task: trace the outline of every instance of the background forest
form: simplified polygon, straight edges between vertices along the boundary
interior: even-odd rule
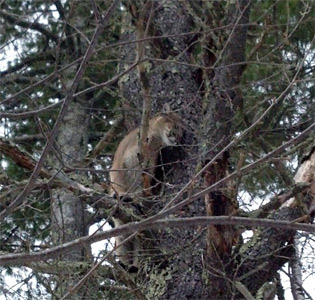
[[[315,95],[314,74],[315,2],[311,0],[84,0],[0,0],[0,299],[247,299],[312,299],[315,289],[308,282],[314,281],[314,228],[312,224],[315,213],[315,150],[314,137]],[[138,126],[144,132],[149,120],[161,111],[166,103],[181,117],[183,134],[179,145],[161,148],[157,167],[152,177],[152,195],[140,201],[129,202],[109,196],[109,174],[114,154],[120,141],[129,132]],[[140,265],[136,272],[132,272],[117,259],[113,237],[123,235],[138,243]],[[113,217],[124,219],[125,225],[113,228]],[[92,252],[90,245],[102,241]],[[144,206],[149,201],[150,209]]]

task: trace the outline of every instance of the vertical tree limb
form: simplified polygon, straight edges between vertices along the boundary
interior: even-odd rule
[[[140,151],[139,155],[139,159],[142,164],[143,169],[145,170],[149,167],[150,156],[149,158],[150,153],[148,145],[149,122],[151,114],[151,107],[150,86],[149,79],[147,73],[145,62],[142,62],[137,65],[138,74],[143,97],[143,105],[141,122],[139,136],[139,146]],[[144,39],[148,34],[152,16],[153,10],[153,4],[151,0],[148,0],[139,14],[136,23],[137,34],[136,35],[137,39],[140,40]],[[145,196],[151,196],[151,178],[146,172],[142,174],[143,178],[143,190]],[[145,55],[145,48],[146,42],[144,41],[136,43],[137,59],[138,62],[144,59]],[[136,5],[134,5],[134,10],[137,10]],[[132,3],[131,5],[136,4]]]
[[[291,259],[289,263],[289,264],[291,271],[290,281],[292,294],[294,300],[301,300],[305,299],[305,295],[302,288],[303,284],[302,277],[302,272],[301,268],[302,268],[301,262],[299,256],[299,248],[298,250],[299,245],[299,241],[297,237],[298,236],[295,236],[294,241],[294,254]]]

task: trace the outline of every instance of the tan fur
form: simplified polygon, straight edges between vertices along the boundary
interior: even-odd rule
[[[128,195],[128,198],[136,199],[139,196],[147,195],[143,189],[146,185],[142,176],[141,164],[139,160],[139,128],[129,133],[120,143],[115,154],[112,167],[110,171],[110,193],[113,197],[115,195],[119,197]],[[150,180],[154,173],[158,158],[159,151],[162,147],[174,145],[178,142],[182,134],[182,128],[179,115],[169,112],[166,114],[157,116],[150,120],[148,134],[148,143],[147,148],[149,160],[146,170],[151,176],[147,176],[147,182],[149,179],[149,191],[150,189]],[[116,249],[116,254],[119,259],[124,265],[129,267],[134,266],[138,268],[138,263],[141,250],[140,240],[137,235],[130,241],[128,241]],[[124,224],[135,219],[129,216],[126,221],[126,216],[123,218],[118,216],[112,219],[116,227]],[[116,246],[129,236],[119,236],[115,238]]]
[[[139,160],[139,129],[136,129],[131,132],[121,141],[115,154],[112,167],[110,173],[110,179],[111,183],[110,194],[121,196],[128,194],[132,197],[133,193],[142,189],[142,172]],[[159,115],[150,120],[148,134],[148,149],[149,153],[148,172],[153,176],[157,162],[159,151],[163,146],[168,146],[175,145],[181,136],[180,117],[174,113],[170,113],[166,115]]]

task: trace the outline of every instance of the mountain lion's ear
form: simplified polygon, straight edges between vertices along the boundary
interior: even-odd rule
[[[162,110],[162,114],[169,114],[171,111],[170,105],[167,103],[166,102],[163,106]]]

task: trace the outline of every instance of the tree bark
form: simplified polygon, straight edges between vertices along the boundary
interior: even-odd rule
[[[164,206],[162,199],[167,202],[171,193],[179,190],[180,186],[189,181],[198,169],[224,148],[231,141],[231,124],[236,111],[243,100],[238,86],[246,65],[246,44],[251,2],[247,0],[240,0],[224,8],[218,0],[208,4],[197,3],[208,15],[205,22],[208,26],[224,26],[224,30],[220,30],[214,34],[204,35],[202,52],[204,68],[202,72],[187,66],[194,61],[193,53],[200,20],[193,14],[194,6],[190,1],[165,1],[161,3],[153,3],[153,10],[148,28],[150,34],[162,38],[148,40],[142,57],[145,61],[145,69],[152,106],[152,115],[158,112],[164,103],[169,103],[173,110],[177,110],[185,123],[186,131],[182,156],[178,156],[178,152],[171,149],[162,149],[161,164],[172,162],[172,167],[165,170],[167,175],[162,181],[171,183],[173,188],[165,187],[163,198],[155,197],[158,202],[155,213]],[[264,283],[275,278],[280,267],[289,259],[293,252],[291,242],[294,232],[277,229],[258,230],[250,241],[242,246],[238,230],[231,226],[211,225],[207,232],[202,229],[173,229],[168,232],[160,232],[153,243],[155,247],[159,248],[164,258],[158,258],[159,267],[147,266],[139,272],[145,275],[146,281],[140,274],[138,282],[145,292],[148,298],[167,299],[178,299],[178,295],[188,299],[240,299],[244,297],[235,283],[236,281],[245,286],[249,294],[255,295]],[[229,185],[207,195],[205,203],[200,199],[196,200],[176,214],[176,216],[217,215],[235,215],[238,210],[238,205],[229,191]],[[124,100],[125,126],[129,130],[139,126],[141,111],[133,108],[140,108],[148,93],[143,93],[137,71],[133,71],[119,81]],[[131,30],[123,34],[124,41],[131,41],[142,35],[137,34],[137,23],[145,3],[130,1],[124,22]],[[204,173],[205,186],[209,186],[226,176],[229,168],[227,152]],[[268,217],[272,219],[293,220],[301,216],[298,208],[283,208]],[[120,68],[123,69],[136,59],[137,47],[133,44],[122,49],[124,55]],[[215,12],[209,11],[215,7]],[[222,21],[218,18],[220,14]]]
[[[311,67],[309,47],[311,31],[303,33],[312,19],[309,1],[285,4],[280,1],[271,1],[270,5],[248,0],[221,1],[217,0],[172,0],[54,1],[50,5],[40,1],[23,1],[20,7],[12,0],[0,2],[3,28],[7,29],[3,37],[5,52],[11,42],[20,52],[20,57],[0,73],[4,85],[1,118],[5,119],[6,139],[0,139],[0,153],[5,156],[0,184],[0,220],[5,222],[2,228],[0,265],[11,267],[30,267],[54,299],[96,299],[100,297],[119,299],[268,299],[276,296],[284,300],[279,271],[288,261],[292,270],[291,283],[294,299],[302,299],[308,292],[300,289],[302,280],[294,239],[297,231],[315,232],[314,225],[310,224],[315,214],[315,153],[314,149],[305,157],[294,179],[288,170],[294,172],[293,164],[287,168],[287,157],[295,159],[306,142],[306,137],[313,128],[307,100],[311,99]],[[109,196],[107,179],[115,145],[125,132],[120,131],[123,123],[127,132],[139,127],[137,159],[142,163],[143,185],[149,192],[133,198],[131,193],[121,199]],[[166,103],[181,117],[184,134],[179,145],[161,148],[157,165],[145,164],[152,158],[147,140],[149,119],[161,112]],[[117,247],[108,242],[94,258],[89,249],[93,243],[126,236],[137,257],[136,274],[119,259]],[[250,193],[253,201],[264,193],[260,208],[254,207],[238,190]],[[88,227],[101,221],[103,225],[95,234],[88,236]],[[125,225],[109,230],[102,227],[119,220]],[[122,113],[117,117],[117,104],[122,104]],[[108,24],[116,4],[121,4]],[[153,177],[147,171],[149,167],[156,169]],[[254,235],[249,238],[243,233],[246,229]],[[22,134],[13,144],[7,141]],[[35,40],[28,42],[21,32]],[[55,123],[53,128],[49,133],[49,125]],[[34,45],[40,50],[34,54]],[[38,160],[39,148],[43,152]],[[58,23],[55,13],[60,13]]]

